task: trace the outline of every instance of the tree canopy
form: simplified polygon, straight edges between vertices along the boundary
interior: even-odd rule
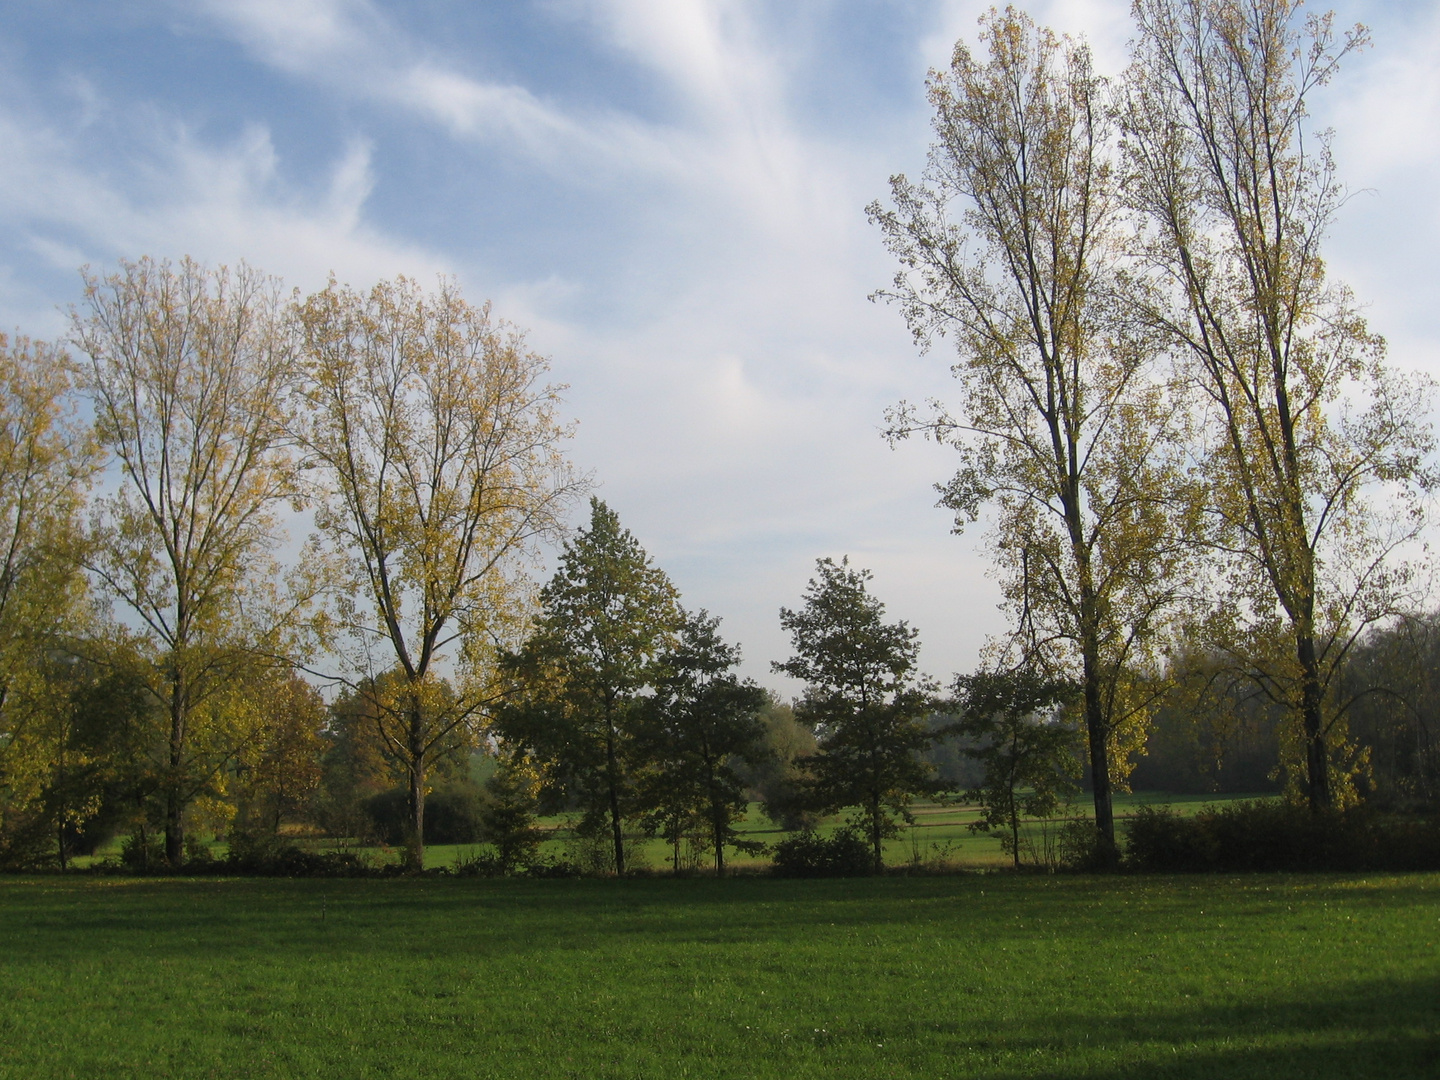
[[[488,307],[473,308],[448,281],[429,294],[401,277],[362,294],[333,282],[297,307],[304,365],[295,430],[308,462],[320,471],[316,520],[329,542],[342,584],[332,595],[351,685],[376,693],[374,715],[385,750],[404,767],[408,778],[411,824],[408,859],[415,870],[423,866],[425,781],[431,759],[457,738],[473,740],[482,708],[495,701],[494,661],[498,648],[518,637],[528,595],[523,572],[537,540],[559,536],[563,512],[582,485],[560,451],[567,432],[557,417],[558,388],[544,383],[548,365],[512,326],[492,323]],[[438,667],[448,659],[455,679],[444,679]],[[376,677],[393,666],[398,677],[384,681]]]
[[[519,650],[505,657],[510,699],[496,711],[494,729],[506,741],[529,750],[543,769],[551,792],[582,807],[586,826],[592,833],[608,829],[615,872],[623,874],[626,868],[624,824],[639,813],[636,787],[644,758],[639,740],[647,705],[642,695],[660,678],[662,657],[675,646],[683,622],[675,587],[605,503],[592,497],[590,524],[565,543],[554,578],[541,590],[535,628]]]
[[[800,609],[781,609],[781,624],[791,635],[794,654],[788,661],[773,664],[774,670],[804,681],[806,688],[795,717],[816,729],[818,752],[802,761],[808,773],[807,794],[815,806],[828,812],[853,807],[869,842],[876,870],[883,866],[883,840],[895,832],[895,817],[910,820],[909,804],[915,796],[933,790],[932,767],[919,756],[936,735],[922,720],[934,706],[933,686],[917,672],[918,632],[903,622],[884,622],[884,605],[869,592],[870,572],[822,557],[806,589]]]

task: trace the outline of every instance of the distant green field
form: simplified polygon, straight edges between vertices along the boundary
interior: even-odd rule
[[[998,837],[972,831],[968,826],[980,816],[975,805],[920,803],[914,807],[916,825],[902,828],[900,835],[885,844],[886,865],[899,866],[915,863],[964,869],[982,869],[1008,865],[1011,857],[1002,850]],[[1172,805],[1182,813],[1192,813],[1203,806],[1259,796],[1172,795],[1144,792],[1116,796],[1116,812],[1122,819],[1142,804],[1164,803]],[[763,815],[758,804],[752,804],[739,830],[745,837],[772,845],[788,835]],[[641,865],[662,870],[670,865],[671,849],[663,840],[653,839],[640,843]],[[427,866],[446,866],[473,853],[474,847],[442,845],[427,849]],[[542,847],[542,854],[562,856],[570,843],[565,819],[555,818],[544,822],[555,834]],[[728,855],[727,862],[738,869],[763,867],[769,858]],[[1038,849],[1042,844],[1043,825],[1028,823],[1024,831]],[[1093,807],[1082,797],[1068,811],[1075,816],[1091,816]],[[820,829],[824,834],[844,825],[844,813],[825,820]],[[1052,834],[1058,827],[1058,822],[1049,824]]]
[[[1121,1078],[1415,1078],[1440,1076],[1440,875],[1372,877],[1096,878],[987,874],[791,882],[760,877],[614,880],[223,880],[54,877],[0,881],[0,1078],[482,1077],[487,1078]]]
[[[920,803],[913,807],[917,823],[886,843],[886,865],[899,866],[915,863],[959,869],[986,869],[1010,864],[997,837],[972,831],[968,826],[979,817],[976,806],[954,803]],[[1116,796],[1116,814],[1123,819],[1141,805],[1167,802],[1182,813],[1191,813],[1203,806],[1265,795],[1177,795],[1143,792]],[[573,854],[574,843],[567,817],[542,818],[541,824],[551,835],[541,846],[541,855],[559,858]],[[751,805],[739,829],[744,837],[772,845],[788,835],[764,816],[758,803]],[[639,867],[662,871],[671,865],[672,851],[663,839],[641,840],[637,842]],[[447,867],[475,855],[480,849],[475,845],[432,845],[426,848],[426,866]],[[76,868],[84,868],[97,861],[118,858],[121,840],[117,837],[93,856],[74,859]],[[726,861],[736,869],[759,869],[768,863],[768,858],[729,854]],[[379,848],[350,848],[377,861],[398,861],[400,853]],[[1044,824],[1027,823],[1025,832],[1037,849],[1043,845]],[[1087,797],[1081,797],[1066,813],[1075,816],[1090,816],[1093,810]],[[824,820],[819,831],[825,834],[844,825],[844,813]],[[323,840],[306,843],[323,850],[334,846],[333,842]],[[217,858],[225,855],[224,843],[210,845]],[[1052,834],[1059,822],[1049,824]]]

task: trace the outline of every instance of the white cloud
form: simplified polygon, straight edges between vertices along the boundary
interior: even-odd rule
[[[614,112],[575,116],[541,100],[523,86],[485,80],[438,62],[429,50],[365,0],[206,0],[183,9],[188,16],[204,15],[209,24],[238,41],[263,62],[298,79],[354,99],[373,102],[412,112],[461,139],[493,142],[528,155],[533,161],[573,174],[576,160],[608,172],[663,171],[671,166],[666,134]]]
[[[330,270],[365,282],[402,271],[424,277],[450,268],[446,258],[386,236],[365,222],[362,209],[370,189],[370,148],[360,141],[350,144],[318,191],[297,190],[279,179],[275,149],[265,128],[253,124],[232,141],[216,144],[202,142],[185,129],[153,119],[136,123],[125,133],[134,140],[128,159],[98,169],[89,158],[90,125],[61,129],[17,108],[0,105],[0,140],[8,150],[0,159],[0,224],[24,239],[21,244],[49,269],[72,272],[84,262],[103,267],[122,257],[189,255],[210,263],[232,263],[242,258],[299,286],[320,285]],[[12,266],[0,283],[0,314],[34,317],[33,300],[13,284],[24,277]]]
[[[1432,171],[1440,162],[1440,69],[1434,61],[1440,49],[1440,10],[1433,10],[1406,23],[1385,27],[1383,42],[1348,59],[1336,84],[1344,89],[1336,93],[1327,117],[1334,125],[1351,169],[1367,183],[1418,166]]]

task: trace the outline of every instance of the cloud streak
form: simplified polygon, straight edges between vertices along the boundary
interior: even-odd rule
[[[497,39],[443,38],[402,6],[359,0],[157,0],[139,16],[151,55],[192,48],[223,74],[203,89],[145,81],[144,62],[101,46],[0,85],[0,319],[52,333],[55,306],[75,298],[75,265],[149,253],[229,262],[241,257],[308,290],[332,270],[358,286],[402,271],[423,279],[451,271],[474,300],[488,295],[553,361],[580,427],[574,455],[695,605],[709,607],[746,646],[748,672],[773,685],[767,662],[786,653],[775,610],[796,603],[816,557],[848,555],[876,570],[878,594],[924,632],[926,666],[939,676],[971,666],[985,633],[1001,629],[996,590],[972,536],[956,540],[930,486],[955,465],[945,448],[911,443],[891,452],[877,434],[885,407],[901,397],[951,396],[948,345],[918,357],[897,313],[864,301],[894,270],[862,211],[893,172],[921,164],[929,136],[924,69],[947,63],[957,35],[975,43],[975,19],[989,0],[942,0],[905,7],[881,93],[847,31],[861,0],[795,7],[765,0],[540,0],[518,7],[525,33],[492,14],[446,25]],[[1426,59],[1432,38],[1421,34],[1363,71],[1338,118],[1342,159],[1359,153],[1385,189],[1427,191],[1434,174],[1434,146],[1405,147],[1411,119],[1433,128],[1438,90]],[[1395,209],[1432,218],[1428,197],[1381,195],[1361,231],[1337,233],[1334,261],[1377,306],[1377,330],[1392,331],[1398,303],[1407,342],[1432,340],[1427,275],[1413,274],[1427,231],[1397,224]],[[1091,37],[1101,66],[1118,72],[1128,28],[1125,0],[1054,1],[1035,15]],[[836,114],[841,73],[863,109]],[[38,89],[41,70],[67,96],[63,109]],[[1415,105],[1410,121],[1380,115],[1398,99]],[[506,58],[505,71],[487,69],[484,56]]]

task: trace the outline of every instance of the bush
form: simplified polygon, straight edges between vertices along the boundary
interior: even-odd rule
[[[1170,807],[1144,807],[1127,824],[1125,867],[1146,872],[1371,871],[1440,870],[1440,819],[1384,814],[1364,807],[1342,813],[1313,814],[1307,808],[1277,800],[1256,800],[1204,808],[1191,818],[1182,817]]]
[[[1213,839],[1191,819],[1181,817],[1172,807],[1151,805],[1141,807],[1126,823],[1125,865],[1130,868],[1158,872],[1188,871],[1211,866],[1217,858],[1212,845]]]
[[[484,806],[480,815],[480,835],[493,846],[500,873],[509,874],[535,861],[539,846],[546,835],[534,825],[534,818],[528,807],[517,802],[493,799]]]
[[[53,866],[57,859],[56,845],[48,816],[35,808],[23,812],[6,814],[0,805],[0,870],[32,870]]]
[[[459,786],[432,791],[425,800],[424,839],[425,844],[470,844],[482,840],[482,816],[485,804],[484,794],[474,786]],[[364,800],[363,809],[381,840],[392,847],[406,844],[409,832],[409,809],[407,788],[395,788]]]
[[[772,865],[772,873],[785,877],[836,877],[867,876],[874,873],[873,854],[869,845],[852,828],[842,828],[828,838],[823,838],[813,831],[804,831],[777,844]]]
[[[231,836],[229,852],[224,862],[193,865],[186,868],[205,871],[213,869],[223,873],[250,876],[300,877],[344,877],[367,876],[375,871],[352,853],[309,851],[273,836],[254,836],[238,833]]]
[[[552,857],[535,857],[519,863],[507,861],[501,852],[493,848],[487,847],[467,857],[458,857],[450,872],[459,877],[486,877],[519,876],[535,878],[572,878],[584,876],[580,867],[565,859]]]
[[[1067,820],[1060,828],[1057,843],[1056,861],[1060,869],[1081,872],[1095,872],[1109,868],[1103,834],[1088,817]]]
[[[120,859],[123,866],[134,873],[161,869],[167,866],[162,838],[162,834],[137,831],[126,838],[122,843]]]

